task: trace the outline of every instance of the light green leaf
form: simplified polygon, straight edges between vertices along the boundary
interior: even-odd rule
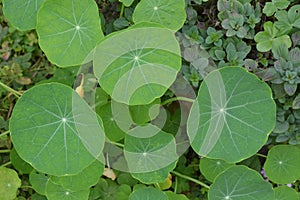
[[[275,193],[275,200],[299,200],[299,197],[297,191],[292,188],[285,186],[279,186],[274,189]]]
[[[0,199],[3,200],[14,200],[17,194],[17,190],[21,185],[21,181],[19,178],[17,173],[13,170],[8,168],[2,167],[0,167]]]
[[[80,65],[90,60],[86,58],[103,37],[103,34],[101,28],[97,4],[94,0],[65,0],[61,1],[53,0],[47,0],[38,12],[37,21],[37,31],[39,38],[39,44],[41,48],[45,53],[48,59],[55,64],[62,67]]]
[[[89,189],[89,188],[97,183],[104,170],[104,166],[101,161],[95,160],[94,162],[82,171],[75,175],[69,176],[61,176],[59,177],[55,176],[51,176],[50,179],[52,182],[60,185],[67,189],[74,191],[77,191],[85,189]]]
[[[268,153],[268,154],[264,167],[267,177],[272,181],[276,183],[283,184],[290,183],[300,178],[300,149],[294,146],[290,145],[277,145],[272,148]]]
[[[101,125],[101,121],[94,112],[74,90],[62,84],[54,83],[49,84],[42,84],[32,88],[22,95],[16,104],[11,118],[10,125],[11,137],[17,152],[22,159],[29,163],[37,170],[44,173],[58,176],[76,174],[81,171],[93,162],[95,158],[98,158],[104,146],[105,137]]]
[[[166,191],[165,193],[168,197],[169,200],[188,200],[188,198],[183,194],[177,194],[171,191]]]
[[[4,0],[2,1],[3,5],[3,12],[5,16],[11,24],[22,31],[30,30],[36,28],[37,12],[42,5],[46,0]]]
[[[49,179],[49,177],[42,173],[36,172],[38,171],[33,170],[30,174],[29,177],[29,181],[33,188],[36,192],[42,195],[45,195],[46,193],[46,185]]]
[[[124,146],[124,153],[130,171],[134,177],[134,173],[144,173],[153,172],[158,170],[162,170],[167,167],[170,172],[175,166],[173,163],[177,161],[178,157],[176,153],[176,144],[173,135],[164,132],[155,126],[150,124],[146,126],[138,126],[131,130],[125,138]],[[157,182],[162,182],[167,178],[168,174],[162,179],[160,173],[157,173],[158,177],[152,177],[152,180],[157,179],[161,180]]]
[[[230,163],[227,163],[227,162],[220,159],[210,159],[203,157],[200,161],[200,170],[203,175],[204,175],[206,179],[212,182],[214,181],[215,177],[228,168],[234,165],[235,164]]]
[[[20,158],[20,157],[17,153],[14,147],[10,152],[10,159],[15,169],[16,169],[21,173],[25,174],[29,174],[33,169],[31,165],[30,165],[26,162]]]
[[[251,199],[260,200],[275,200],[274,193],[273,188],[272,190],[272,185],[264,180],[259,173],[255,171],[244,166],[233,166],[228,169],[224,172],[218,176],[216,178],[214,182],[211,186],[208,194],[209,200],[247,200]]]
[[[63,188],[61,185],[57,185],[50,180],[47,182],[46,189],[46,195],[48,200],[88,200],[90,190],[88,189],[83,189],[78,191],[74,191]]]
[[[163,0],[165,1],[157,0],[141,0],[137,6],[136,7],[133,14],[133,20],[135,23],[146,22],[152,22],[160,24],[165,26],[165,27],[175,31],[179,30],[183,25],[186,19],[185,2],[184,0]]]
[[[129,197],[129,200],[139,200],[143,199],[160,200],[168,200],[167,194],[166,196],[162,191],[161,191],[157,189],[151,187],[147,187],[147,188],[138,189],[133,192]]]
[[[118,0],[121,2],[127,7],[128,7],[135,1],[133,0]]]
[[[96,76],[99,80],[101,87],[116,101],[130,105],[136,105],[149,104],[157,98],[162,96],[174,81],[181,66],[181,60],[179,44],[174,35],[169,29],[158,27],[145,27],[143,23],[133,28],[128,29],[112,34],[102,41],[97,47],[94,56],[94,71]]]
[[[215,159],[222,159],[230,163],[237,162],[249,157],[257,152],[265,143],[268,137],[275,125],[276,114],[275,107],[275,103],[272,98],[271,90],[266,83],[259,80],[257,76],[248,72],[244,68],[238,67],[225,67],[218,70],[213,71],[205,78],[200,87],[196,101],[193,103],[188,120],[187,129],[191,145],[195,152],[202,156]]]

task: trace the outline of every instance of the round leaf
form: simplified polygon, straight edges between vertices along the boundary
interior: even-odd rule
[[[220,159],[210,159],[203,157],[200,161],[200,170],[203,175],[204,175],[206,179],[212,182],[213,182],[216,176],[230,167],[234,165],[235,164],[227,163],[227,162]]]
[[[228,169],[224,172],[218,176],[216,178],[214,182],[211,186],[208,194],[209,200],[247,200],[251,199],[260,200],[275,200],[274,193],[273,189],[271,184],[263,180],[263,179],[259,173],[244,166],[233,166]]]
[[[37,32],[39,36],[39,45],[51,62],[61,67],[79,65],[89,61],[85,59],[91,52],[100,40],[102,39],[103,35],[101,28],[97,4],[94,0],[66,0],[62,1],[52,0],[47,0],[39,10],[37,18]]]
[[[22,31],[33,29],[36,27],[37,13],[37,12],[42,5],[46,0],[3,0],[3,12],[5,16],[11,24]]]
[[[279,186],[274,189],[275,193],[275,199],[278,200],[299,200],[299,197],[297,191],[292,188],[285,186]]]
[[[45,174],[37,172],[37,171],[34,170],[30,173],[29,178],[30,183],[35,191],[42,195],[45,195],[46,193],[46,185],[49,179]]]
[[[168,197],[169,200],[188,200],[188,198],[183,194],[177,194],[171,191],[166,191],[165,193]]]
[[[73,90],[67,86],[56,83],[42,84],[32,88],[22,95],[16,104],[11,118],[10,125],[11,136],[14,146],[21,158],[32,165],[36,169],[41,172],[52,175],[60,176],[65,175],[76,174],[81,171],[93,162],[95,158],[98,158],[104,146],[105,137],[97,116],[78,94]]]
[[[125,157],[127,161],[129,169],[131,173],[141,173],[154,172],[162,169],[171,166],[171,171],[175,166],[171,165],[178,159],[176,152],[176,144],[173,135],[166,133],[162,131],[158,128],[154,126],[149,124],[148,126],[138,126],[131,130],[125,138],[124,147],[124,151]],[[160,182],[164,181],[167,178],[168,174],[167,172],[166,175]],[[155,179],[155,177],[152,178]]]
[[[268,136],[275,126],[276,113],[271,91],[267,84],[261,81],[254,75],[247,72],[244,68],[238,67],[226,67],[213,71],[205,78],[200,87],[196,101],[193,103],[188,120],[187,129],[192,147],[199,155],[215,159],[222,159],[230,163],[237,162],[253,155],[266,143]]]
[[[89,189],[89,188],[97,183],[104,170],[104,166],[100,161],[96,160],[90,165],[81,172],[75,175],[69,176],[59,176],[61,177],[52,176],[50,179],[52,182],[60,185],[64,187],[65,189],[69,189],[73,191],[78,191],[84,189]]]
[[[162,191],[161,191],[157,189],[150,187],[146,187],[148,188],[144,188],[136,190],[129,196],[129,200],[135,200],[148,199],[155,200],[168,200],[167,194],[166,196]]]
[[[13,170],[8,168],[2,167],[0,167],[0,199],[3,200],[10,200],[15,199],[17,193],[17,189],[21,186],[21,181],[19,178],[17,173]]]
[[[290,183],[300,178],[300,149],[294,146],[290,145],[278,145],[276,146],[275,146],[269,151],[264,167],[265,172],[268,178],[275,183],[284,184]]]
[[[181,58],[179,45],[172,31],[168,29],[159,27],[146,27],[142,24],[111,35],[107,37],[96,48],[94,56],[94,71],[96,76],[99,80],[101,87],[116,101],[130,105],[136,105],[149,104],[157,98],[162,96],[174,81],[181,66]]]
[[[86,200],[88,199],[90,190],[88,189],[84,190],[74,191],[66,189],[59,185],[55,184],[51,181],[49,180],[46,186],[46,195],[48,200],[80,200]]]
[[[157,0],[143,0],[141,1],[140,1],[138,5],[137,5],[133,14],[133,20],[135,23],[146,22],[153,22],[164,25],[166,27],[172,30],[176,31],[180,29],[183,25],[186,19],[185,2],[184,0],[163,0],[165,1]]]
[[[19,155],[17,153],[15,149],[13,148],[10,152],[10,159],[12,163],[15,168],[16,169],[20,172],[24,174],[28,174],[33,170],[32,166],[28,164],[28,163],[21,159]]]

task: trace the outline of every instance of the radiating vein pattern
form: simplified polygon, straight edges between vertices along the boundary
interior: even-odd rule
[[[181,60],[179,44],[174,36],[173,32],[166,28],[152,27],[140,27],[131,28],[109,36],[97,46],[94,56],[94,71],[103,89],[117,101],[128,104],[134,105],[143,104],[147,104],[151,102],[156,98],[162,96],[167,89],[174,81],[181,65]]]
[[[98,158],[104,145],[104,133],[99,123],[97,116],[89,107],[72,89],[60,84],[52,84],[54,83],[37,86],[26,92],[20,99],[16,105],[14,111],[11,121],[11,132],[15,147],[18,153],[23,159],[31,164],[40,171],[48,174],[57,175],[75,174],[83,169],[93,161],[95,157]]]
[[[212,158],[216,158],[223,159],[229,162],[236,162],[253,154],[258,151],[265,142],[268,135],[274,127],[275,111],[275,104],[271,96],[271,92],[270,88],[255,76],[247,72],[243,68],[237,67],[228,67],[212,72],[206,77],[201,85],[198,93],[198,97],[192,107],[188,121],[188,134],[190,138],[191,145],[198,154]]]

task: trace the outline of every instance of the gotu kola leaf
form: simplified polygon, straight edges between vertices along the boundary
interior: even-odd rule
[[[13,170],[8,168],[2,167],[0,167],[0,199],[3,200],[10,200],[15,199],[17,193],[17,189],[21,186],[21,181],[19,178],[17,173]]]
[[[265,144],[268,136],[275,126],[276,117],[275,104],[272,98],[271,90],[265,82],[259,80],[254,74],[248,73],[244,68],[238,67],[226,67],[213,71],[205,78],[200,87],[196,101],[193,103],[188,120],[187,129],[190,142],[192,147],[199,155],[215,159],[222,159],[230,163],[237,162],[249,157],[254,154]]]
[[[38,12],[37,21],[37,31],[39,38],[39,44],[42,50],[43,50],[50,61],[61,67],[79,65],[89,61],[87,57],[102,38],[103,34],[101,28],[97,5],[94,0],[66,0],[62,1],[52,0],[48,0],[43,5]]]
[[[168,29],[157,26],[150,26],[147,24],[140,24],[125,30],[107,36],[96,48],[94,56],[94,71],[96,76],[99,80],[101,87],[116,101],[130,105],[136,105],[149,104],[157,98],[162,96],[174,81],[181,66],[180,48],[178,42],[175,37],[173,32]]]
[[[209,200],[247,200],[251,199],[260,200],[275,200],[274,192],[271,184],[265,181],[264,180],[259,173],[255,171],[244,166],[233,166],[228,169],[224,172],[217,176],[214,182],[211,186],[208,194]]]
[[[3,0],[3,12],[5,16],[11,24],[22,31],[30,30],[35,28],[36,26],[37,17],[37,13],[39,9],[45,1],[46,0]]]
[[[32,88],[23,94],[16,104],[11,117],[10,126],[11,136],[16,150],[21,158],[32,165],[36,169],[41,172],[52,175],[60,176],[65,175],[77,174],[93,162],[95,158],[99,157],[104,146],[105,137],[102,128],[102,122],[82,98],[80,98],[76,92],[67,86],[55,82],[50,84],[42,84]]]

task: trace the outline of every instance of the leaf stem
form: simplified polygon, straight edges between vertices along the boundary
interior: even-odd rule
[[[11,161],[8,162],[0,166],[1,167],[5,167],[11,164]]]
[[[200,181],[190,177],[182,174],[178,172],[174,171],[170,172],[177,176],[188,180],[200,185],[208,189],[210,188],[209,186],[204,183]]]
[[[8,149],[4,149],[6,150],[0,150],[0,153],[8,153],[12,150]]]
[[[122,5],[119,18],[123,17],[125,7],[123,3],[122,4]]]
[[[267,158],[267,156],[263,154],[257,153],[256,154],[256,155],[264,158]]]
[[[13,89],[0,81],[0,86],[1,86],[6,90],[9,92],[10,92],[16,96],[18,99],[22,94],[21,93]]]
[[[122,148],[124,148],[124,144],[119,143],[111,141],[109,141],[107,142],[113,144]]]
[[[196,100],[185,97],[174,97],[169,99],[168,99],[161,103],[162,107],[163,106],[172,102],[177,101],[184,101],[193,103],[193,102]]]
[[[8,131],[6,131],[0,134],[0,138],[4,136],[9,134],[11,132]]]

